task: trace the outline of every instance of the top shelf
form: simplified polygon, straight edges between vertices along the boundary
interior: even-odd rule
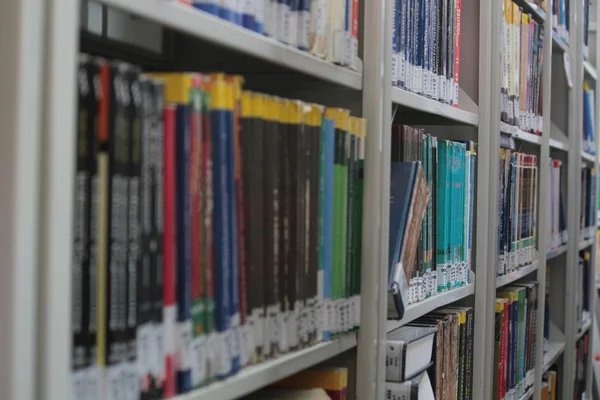
[[[478,126],[478,115],[452,106],[396,87],[392,87],[391,94],[392,103],[419,111],[427,114],[439,116],[445,119],[468,125]]]
[[[161,0],[99,0],[103,4],[117,8],[203,40],[260,59],[336,84],[357,90],[362,90],[362,74],[347,68],[341,67],[305,52],[279,42],[273,39],[254,32],[191,7],[172,2]]]

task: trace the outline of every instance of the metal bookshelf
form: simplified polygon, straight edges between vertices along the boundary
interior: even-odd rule
[[[357,399],[383,399],[385,386],[385,334],[435,309],[453,304],[474,306],[473,395],[475,399],[493,398],[494,312],[496,289],[531,275],[539,282],[538,321],[544,320],[547,265],[551,273],[551,288],[556,298],[550,311],[563,340],[551,341],[549,353],[543,354],[543,323],[537,323],[535,385],[522,398],[540,398],[542,373],[554,363],[560,364],[562,399],[572,397],[575,340],[581,335],[575,325],[575,295],[579,292],[572,272],[578,264],[579,249],[592,247],[591,267],[595,269],[596,237],[584,241],[578,226],[581,190],[578,172],[584,162],[598,167],[598,158],[582,153],[582,81],[596,86],[600,41],[591,42],[589,59],[584,63],[582,49],[582,2],[571,1],[570,42],[566,43],[551,30],[549,14],[525,0],[521,3],[540,21],[544,21],[543,133],[540,137],[500,122],[501,49],[501,1],[462,0],[460,80],[461,98],[458,109],[391,86],[392,42],[392,0],[360,0],[362,65],[354,72],[206,14],[166,0],[98,0],[98,6],[124,11],[128,22],[141,18],[186,35],[189,40],[211,48],[211,56],[225,50],[229,56],[221,63],[226,70],[251,76],[254,90],[275,90],[270,80],[289,82],[294,88],[291,96],[332,106],[343,105],[368,119],[369,131],[366,148],[362,264],[361,289],[361,325],[358,334],[345,336],[243,370],[236,376],[178,398],[182,400],[240,397],[293,373],[343,353],[352,353],[357,375],[348,378],[355,383]],[[70,338],[72,226],[74,157],[70,157],[75,137],[75,70],[80,34],[80,0],[24,0],[6,3],[0,13],[0,42],[4,61],[0,67],[0,127],[0,220],[3,228],[0,237],[0,333],[0,397],[4,400],[52,400],[69,398],[71,353]],[[442,139],[477,141],[477,190],[472,283],[409,306],[403,321],[387,321],[387,298],[380,289],[387,287],[389,225],[390,127],[393,122],[421,126]],[[496,277],[497,247],[498,150],[501,130],[513,136],[518,145],[539,157],[537,262],[502,277]],[[549,252],[546,245],[548,168],[551,153],[563,158],[568,179],[562,180],[567,209],[568,244]],[[573,86],[566,85],[564,53],[569,56]],[[549,135],[555,122],[565,134],[559,137]],[[592,4],[591,22],[597,23],[600,10]],[[591,392],[591,357],[588,359],[588,397]],[[600,101],[600,90],[596,90],[596,117]],[[594,316],[595,301],[590,301],[590,314]],[[589,293],[594,294],[595,281],[591,279]],[[596,132],[600,131],[600,118],[596,118]],[[168,58],[172,64],[183,60]]]

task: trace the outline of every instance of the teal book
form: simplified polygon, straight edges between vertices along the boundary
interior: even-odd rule
[[[465,220],[466,212],[465,214],[466,195],[465,197],[467,163],[466,162],[466,151],[465,144],[459,142],[460,156],[460,163],[459,178],[461,185],[458,189],[460,198],[458,214],[458,230],[457,235],[459,242],[458,250],[459,268],[461,272],[459,285],[462,286],[466,283],[466,259],[464,256],[464,246],[465,242],[464,237],[464,233],[466,230]]]
[[[446,290],[448,282],[449,271],[447,270],[448,262],[448,247],[447,210],[450,181],[449,156],[449,141],[439,141],[437,144],[437,152],[438,156],[437,165],[437,175],[436,190],[437,194],[436,209],[437,214],[436,235],[436,265],[438,280],[437,285],[438,292]]]
[[[450,278],[447,287],[449,289],[456,287],[457,278],[456,253],[456,214],[455,216],[457,197],[456,198],[457,170],[456,143],[450,141],[449,144],[450,183],[448,191],[449,191],[448,220],[449,222],[447,227],[448,231],[449,247],[448,245],[449,250]]]

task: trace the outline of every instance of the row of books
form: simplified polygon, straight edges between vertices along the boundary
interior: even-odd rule
[[[392,165],[399,162],[416,161],[421,163],[425,178],[430,194],[421,226],[414,266],[409,265],[406,278],[409,282],[408,304],[417,302],[441,292],[468,284],[471,267],[476,156],[475,143],[471,141],[459,142],[440,140],[436,137],[428,134],[424,130],[402,125],[394,125],[392,129]],[[397,239],[401,233],[394,224],[390,224],[390,260],[392,264],[397,257],[392,251],[397,248]],[[395,174],[393,165],[391,196],[395,199],[405,190],[400,178]],[[390,212],[392,219],[398,208],[397,204],[392,203]]]
[[[549,177],[548,194],[549,204],[547,210],[547,222],[548,220],[547,236],[548,252],[567,244],[568,237],[567,233],[566,218],[563,197],[560,187],[565,188],[567,186],[561,186],[562,180],[563,169],[561,161],[556,159],[550,159],[549,164]]]
[[[597,214],[595,205],[596,203],[598,178],[594,168],[586,167],[581,169],[581,198],[580,221],[580,230],[582,233],[582,237],[587,238],[585,239],[593,238],[595,234],[594,230]]]
[[[585,323],[591,321],[590,306],[590,291],[589,287],[590,283],[591,257],[591,250],[584,250],[579,252],[579,258],[578,267],[575,271],[575,279],[577,283],[577,295],[575,298],[575,307],[576,325],[579,331]]]
[[[574,388],[573,399],[582,399],[586,398],[585,394],[586,390],[587,375],[589,351],[589,334],[585,333],[577,342],[575,352],[576,357],[575,362]]]
[[[359,69],[358,46],[360,19],[360,9],[358,0],[302,0],[298,1],[282,0],[257,0],[235,1],[201,0],[178,0],[182,4],[188,5],[253,31],[273,38],[278,41],[328,60],[328,61],[355,69]]]
[[[503,0],[502,47],[502,62],[503,76],[501,90],[501,120],[509,124],[517,126],[522,130],[540,135],[542,130],[542,81],[544,38],[543,25],[537,22],[519,6],[511,0]]]
[[[508,149],[500,148],[499,185],[498,250],[499,258],[497,276],[503,276],[523,266],[531,263],[537,259],[536,238],[538,171],[536,156],[518,152]]]
[[[553,370],[549,370],[544,373],[542,377],[541,400],[556,400],[558,395],[557,394],[558,391],[557,386],[557,372]]]
[[[538,283],[534,281],[524,281],[505,287],[496,294],[495,323],[495,348],[494,365],[498,367],[494,372],[494,399],[512,398],[517,399],[523,396],[529,387],[533,386],[535,378],[535,363],[538,298]]]
[[[349,111],[243,91],[243,77],[220,74],[172,73],[144,74],[135,66],[81,55],[78,71],[77,166],[75,185],[75,225],[73,275],[73,364],[76,399],[96,385],[109,393],[129,387],[120,398],[167,398],[234,374],[247,365],[325,340],[356,328],[359,323],[362,214],[362,170],[367,121],[350,116]]]
[[[393,0],[392,64],[392,85],[435,100],[458,107],[460,52],[460,29],[462,0]]]
[[[469,400],[473,398],[472,388],[473,358],[473,330],[474,318],[473,309],[469,307],[452,307],[438,310],[424,316],[407,325],[388,333],[386,341],[386,399],[399,399],[423,400],[430,399]]]
[[[553,30],[557,33],[559,38],[563,40],[565,43],[569,43],[570,19],[569,15],[570,11],[570,0],[552,0],[552,22]]]
[[[583,115],[582,150],[587,153],[592,155],[596,155],[596,146],[597,148],[595,130],[595,89],[590,88],[588,84],[584,82],[583,87]]]

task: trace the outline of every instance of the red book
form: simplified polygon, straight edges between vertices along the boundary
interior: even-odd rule
[[[501,394],[502,394],[501,398],[505,398],[507,391],[507,370],[508,352],[509,330],[509,322],[510,302],[507,301],[505,305],[503,319],[503,323],[502,342],[501,346],[502,384],[501,386],[502,390]]]
[[[455,36],[454,67],[454,97],[453,106],[457,108],[458,106],[459,80],[460,49],[460,36],[461,14],[461,6],[462,0],[457,0],[456,11],[456,29]]]
[[[351,0],[352,9],[351,14],[352,14],[351,29],[352,43],[350,63],[350,67],[354,68],[358,67],[356,66],[358,55],[358,38],[359,16],[359,0]]]
[[[176,335],[176,282],[175,277],[176,253],[175,248],[176,244],[175,207],[175,105],[166,105],[164,112],[164,151],[163,155],[164,181],[163,185],[164,191],[164,224],[163,249],[164,253],[163,268],[163,291],[164,313],[164,345],[165,363],[164,398],[170,398],[177,394],[175,373]]]

